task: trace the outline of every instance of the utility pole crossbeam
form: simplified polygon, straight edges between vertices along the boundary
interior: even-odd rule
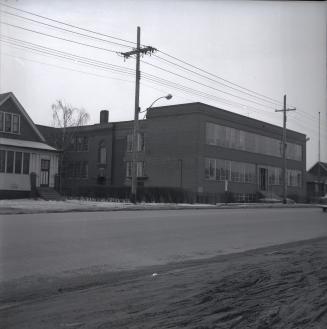
[[[286,151],[287,147],[286,132],[287,112],[290,111],[294,111],[297,109],[295,108],[286,108],[286,95],[284,95],[283,108],[282,110],[275,110],[275,112],[283,112],[283,147],[282,151],[283,165],[282,171],[283,183],[283,204],[287,204],[287,166]]]
[[[136,203],[137,195],[137,159],[136,155],[137,155],[138,127],[139,114],[140,110],[139,104],[140,82],[140,54],[144,55],[155,52],[157,50],[154,48],[149,46],[145,47],[141,47],[140,42],[140,27],[137,27],[137,47],[132,51],[127,52],[123,53],[119,53],[126,59],[133,55],[136,55],[136,74],[135,97],[135,106],[133,128],[133,132],[132,155],[132,173],[131,192],[131,196],[130,198],[131,202]]]

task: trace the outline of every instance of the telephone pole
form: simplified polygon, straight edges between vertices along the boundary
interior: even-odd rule
[[[320,192],[321,188],[321,171],[320,164],[321,160],[320,141],[320,110],[318,113],[319,117],[318,122],[318,192],[320,197],[323,194]]]
[[[296,109],[294,108],[290,109],[286,108],[286,95],[284,95],[283,105],[283,109],[281,110],[275,110],[275,112],[283,112],[283,138],[282,136],[283,142],[283,148],[282,152],[283,162],[282,172],[283,182],[283,204],[287,204],[287,168],[286,149],[287,148],[286,133],[287,111],[295,111]]]
[[[126,59],[133,55],[136,55],[136,73],[135,96],[135,106],[133,127],[132,158],[132,173],[131,192],[131,196],[130,198],[133,203],[136,203],[137,187],[137,156],[136,158],[137,151],[138,129],[138,122],[140,109],[139,104],[140,82],[140,55],[142,54],[144,55],[148,53],[152,53],[156,51],[156,49],[152,47],[148,46],[144,47],[141,47],[140,42],[140,33],[141,35],[140,27],[137,27],[137,45],[136,49],[128,52],[120,53]]]

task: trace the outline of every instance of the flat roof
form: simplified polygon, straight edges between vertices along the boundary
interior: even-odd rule
[[[15,139],[3,138],[0,137],[0,145],[3,145],[17,147],[33,149],[45,150],[50,151],[59,151],[45,143],[32,141]]]

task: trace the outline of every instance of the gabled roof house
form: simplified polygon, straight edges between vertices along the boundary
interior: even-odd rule
[[[47,144],[45,139],[25,110],[12,92],[0,94],[0,198],[22,197],[29,196],[32,189],[39,187],[54,187],[55,183],[55,177],[58,173],[58,151],[53,147]]]

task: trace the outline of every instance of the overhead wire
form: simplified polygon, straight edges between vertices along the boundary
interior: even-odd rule
[[[255,94],[266,98],[279,104],[282,104],[282,102],[278,100],[274,99],[270,97],[257,92],[230,81],[217,75],[207,71],[194,65],[187,62],[178,58],[163,51],[159,50],[157,51],[167,56],[188,66],[196,69],[202,72],[219,79],[230,84],[238,87],[248,91]]]
[[[66,32],[68,32],[80,36],[88,38],[95,40],[112,44],[122,46],[122,47],[133,48],[133,47],[120,43],[111,41],[82,33],[63,28],[53,25],[39,21],[29,18],[19,15],[12,13],[6,11],[0,10],[0,13],[5,13],[5,14],[20,18],[26,20],[49,27]]]
[[[136,43],[132,41],[120,38],[118,38],[108,34],[98,32],[93,30],[82,28],[76,25],[70,24],[57,20],[41,15],[25,10],[6,4],[0,2],[1,5],[8,8],[27,14],[57,23],[87,32],[99,35],[117,40],[126,42],[135,45]],[[282,104],[280,101],[252,90],[230,81],[196,66],[167,53],[159,50],[160,53],[171,58],[180,62],[188,66],[196,69],[202,72],[212,76],[228,83],[232,85],[240,88],[254,94],[265,98],[278,104]]]
[[[48,55],[50,55],[64,59],[69,59],[75,63],[76,61],[87,65],[102,69],[108,69],[112,71],[117,72],[121,74],[127,74],[134,77],[134,70],[119,66],[79,56],[49,48],[38,45],[17,39],[16,41],[22,42],[24,46],[20,45],[19,46]],[[237,106],[244,111],[245,109],[254,111],[258,113],[262,112],[259,109],[252,106],[246,105],[233,101],[221,98],[214,95],[210,94],[191,88],[185,86],[165,79],[160,78],[142,71],[142,76],[146,79],[156,84],[174,88],[185,94],[196,96],[209,100],[217,102],[221,102],[230,106]],[[35,47],[26,47],[26,44],[30,44]],[[53,51],[50,54],[49,51],[44,51],[44,47],[47,50]],[[6,37],[14,40],[15,38]],[[271,111],[268,114],[272,115]]]
[[[233,87],[221,82],[216,79],[211,78],[208,76],[189,69],[183,66],[166,59],[163,58],[155,54],[151,56],[153,57],[151,58],[157,58],[162,61],[166,62],[179,68],[185,71],[189,72],[206,79],[210,81],[218,84],[236,91],[250,96],[258,99],[262,101],[267,102],[273,104],[279,105],[279,103],[275,101],[272,101],[261,96],[257,96],[250,93],[237,88]]]
[[[67,59],[71,61],[89,65],[102,69],[109,69],[116,72],[132,75],[134,75],[134,70],[125,68],[126,67],[111,64],[104,62],[95,60],[80,56],[39,45],[33,43],[10,37],[4,37],[10,40],[6,42],[14,45],[44,54],[54,56],[63,59]],[[147,79],[154,81],[163,85],[178,88],[189,93],[193,93],[193,95],[201,95],[216,101],[218,100],[230,104],[238,105],[244,108],[244,105],[236,102],[227,100],[207,93],[201,92],[191,88],[187,88],[184,86],[158,77],[147,73],[142,71],[142,76]],[[255,110],[259,110],[248,105],[247,108],[251,108]]]
[[[47,20],[73,28],[81,30],[85,32],[87,32],[99,35],[110,38],[115,40],[122,41],[135,45],[137,43],[128,40],[112,36],[108,34],[102,33],[88,29],[83,28],[72,24],[67,23],[51,18],[38,14],[25,10],[0,2],[0,5],[17,11]]]
[[[0,24],[2,24],[13,27],[23,30],[38,34],[57,39],[68,42],[84,46],[90,47],[96,49],[105,51],[118,54],[117,53],[117,51],[111,49],[100,47],[97,46],[84,43],[68,39],[52,35],[38,31],[37,31],[20,26],[13,24],[8,23],[3,21],[1,21]]]
[[[220,92],[231,96],[237,98],[244,100],[248,102],[251,102],[258,105],[265,107],[269,107],[273,109],[275,109],[273,107],[245,98],[222,90],[203,83],[199,82],[195,80],[179,74],[166,69],[160,67],[154,64],[152,64],[143,60],[141,62],[156,68],[174,75],[187,80],[195,83],[200,85]]]
[[[167,53],[159,50],[160,53],[164,55],[182,63],[199,71],[209,75],[217,78],[241,89],[246,90],[256,95],[251,96],[264,101],[270,101],[275,104],[281,104],[281,102],[247,88],[241,86],[219,76],[198,67],[178,58]],[[114,37],[110,35],[101,33],[83,28],[56,20],[24,10],[11,6],[6,4],[0,3],[3,6],[28,14],[33,15],[40,18],[48,20],[74,28],[95,34],[100,35],[117,40],[126,42],[135,45],[135,42],[134,42],[120,38]],[[65,41],[72,42],[79,44],[93,47],[99,49],[117,53],[116,51],[111,50],[104,48],[93,46],[62,38],[56,37]],[[154,55],[164,61],[169,62],[173,65],[176,65],[185,70],[189,69],[184,68],[180,65],[156,55]],[[39,22],[44,25],[48,25],[50,27],[60,29],[60,28],[43,22]],[[39,21],[34,20],[21,16],[21,18],[36,22],[36,24]],[[91,36],[80,34],[81,36],[95,39]],[[310,115],[304,112],[303,113],[306,117],[311,119]],[[79,33],[65,29],[62,29],[63,30],[77,34]],[[98,41],[104,41],[106,40],[98,38]],[[199,74],[194,71],[189,70],[195,74]],[[8,13],[18,17],[19,15]],[[120,46],[127,46],[122,44],[117,44]],[[242,91],[235,88],[236,91],[241,92]],[[257,102],[257,104],[262,106],[264,105]],[[247,101],[254,102],[247,99],[243,99]],[[37,31],[33,31],[31,32],[41,33]],[[56,36],[46,35],[50,37],[54,37]],[[247,109],[251,106],[246,105]],[[260,98],[256,96],[254,96],[259,94]],[[248,93],[249,97],[252,95]],[[243,107],[245,105],[239,104]],[[232,95],[234,97],[238,96]],[[228,87],[227,85],[224,86]]]

